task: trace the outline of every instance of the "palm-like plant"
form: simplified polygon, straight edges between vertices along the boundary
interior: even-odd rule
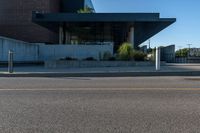
[[[118,50],[118,55],[120,60],[131,60],[133,51],[133,48],[131,44],[126,42],[122,44]]]
[[[87,6],[85,6],[85,7],[77,11],[79,13],[94,13],[94,9],[91,8]]]

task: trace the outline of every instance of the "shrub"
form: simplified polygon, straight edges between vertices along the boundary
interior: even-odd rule
[[[104,53],[103,56],[103,60],[110,60],[108,59],[112,58],[112,54],[108,51]]]
[[[66,56],[65,60],[79,60],[77,58],[67,57]]]
[[[94,58],[92,57],[88,57],[82,60],[86,61],[98,61]]]
[[[111,57],[107,60],[112,61],[116,61],[116,58],[115,57]]]
[[[77,58],[67,57],[59,59],[62,60],[69,60],[67,61],[72,60],[79,60]]]
[[[141,51],[133,50],[133,51],[132,55],[135,61],[144,61],[147,56],[146,54]]]
[[[118,58],[121,60],[131,60],[132,59],[133,49],[132,45],[129,43],[123,43],[118,50]]]
[[[156,59],[156,48],[152,49],[150,61],[155,61]]]

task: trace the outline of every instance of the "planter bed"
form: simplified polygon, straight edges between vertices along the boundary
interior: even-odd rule
[[[154,66],[155,63],[147,61],[135,62],[137,61],[76,61],[61,60],[57,61],[46,61],[45,64],[45,68],[89,68],[106,67],[124,67],[141,66]],[[162,62],[162,65],[164,65],[164,62]]]

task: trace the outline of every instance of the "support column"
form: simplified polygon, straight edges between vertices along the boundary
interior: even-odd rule
[[[133,48],[135,48],[134,43],[135,42],[134,39],[134,27],[131,27],[130,32],[130,43],[132,44]]]
[[[65,34],[66,38],[65,36],[65,42],[66,44],[70,44],[70,34],[66,31],[65,30]]]
[[[131,43],[133,48],[135,47],[134,44],[135,40],[134,42],[134,27],[131,27],[128,35],[128,42]]]
[[[64,35],[63,37],[64,34],[62,33],[64,33],[63,28],[61,25],[59,28],[59,44],[62,44],[63,42]]]

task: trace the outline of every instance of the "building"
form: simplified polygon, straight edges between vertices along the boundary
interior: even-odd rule
[[[132,43],[134,48],[136,48],[142,43],[159,32],[167,27],[177,20],[174,18],[160,18],[159,13],[76,13],[81,9],[85,7],[89,7],[94,10],[91,0],[41,0],[37,1],[33,0],[29,1],[23,0],[0,0],[0,36],[4,36],[25,41],[38,43],[39,42],[51,44],[96,44],[113,43],[116,51],[120,44],[124,42],[128,42]]]
[[[174,63],[175,61],[175,45],[171,45],[167,46],[161,47],[161,61],[166,61],[168,63]]]
[[[32,11],[47,12],[59,12],[60,10],[60,3],[56,0],[0,0],[0,36],[3,36],[16,39],[21,40],[28,42],[39,42],[56,43],[58,36],[56,33],[52,32],[47,29],[37,25],[32,22]]]

